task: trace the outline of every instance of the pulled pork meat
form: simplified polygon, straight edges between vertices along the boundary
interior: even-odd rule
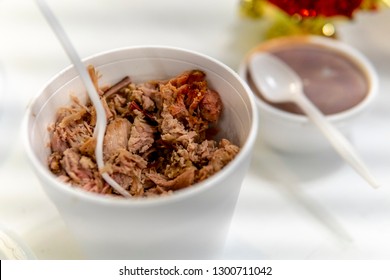
[[[101,178],[101,172],[106,172],[134,197],[166,195],[206,179],[220,170],[232,160],[240,149],[225,138],[219,141],[212,140],[210,131],[214,131],[222,113],[222,103],[218,93],[208,88],[205,74],[198,70],[187,71],[171,79],[163,81],[151,81],[139,84],[132,83],[130,77],[125,77],[112,87],[98,88],[98,75],[94,68],[90,67],[89,72],[100,95],[105,110],[108,123],[104,139],[103,153],[105,164],[104,170],[98,170],[94,153],[96,144],[93,134],[96,117],[95,109],[89,101],[86,105],[81,104],[77,98],[72,97],[72,106],[58,110],[56,122],[50,126],[51,138],[50,146],[52,152],[48,159],[49,169],[63,181],[92,192],[114,195],[119,195]]]

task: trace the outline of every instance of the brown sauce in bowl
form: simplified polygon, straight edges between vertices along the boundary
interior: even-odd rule
[[[281,59],[291,67],[302,79],[305,94],[317,107],[323,114],[328,115],[339,113],[349,109],[357,105],[367,96],[369,89],[369,83],[367,77],[364,72],[358,64],[338,51],[319,45],[305,43],[281,47],[269,52]],[[248,83],[253,91],[266,102],[275,107],[288,112],[298,114],[303,114],[299,107],[292,103],[271,103],[265,100],[256,88],[248,70],[247,77]]]

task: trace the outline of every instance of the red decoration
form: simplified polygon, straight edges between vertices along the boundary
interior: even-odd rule
[[[344,16],[351,17],[354,11],[359,8],[363,1],[364,0],[267,0],[271,3],[283,10],[290,15],[294,15],[297,14],[303,17],[310,17],[323,16],[327,17],[336,16]]]

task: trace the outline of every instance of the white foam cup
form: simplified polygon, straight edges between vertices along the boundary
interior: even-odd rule
[[[44,190],[56,207],[88,259],[194,259],[217,258],[223,248],[242,182],[248,168],[257,131],[258,119],[255,103],[248,87],[237,74],[228,67],[212,58],[192,51],[168,47],[150,46],[142,46],[119,49],[98,54],[84,60],[86,65],[91,64],[101,73],[100,84],[113,84],[128,74],[135,83],[156,79],[166,79],[177,75],[186,70],[197,69],[204,71],[210,87],[220,93],[224,109],[219,125],[220,129],[217,137],[225,137],[240,147],[240,151],[234,159],[220,171],[204,181],[164,197],[133,199],[116,198],[90,193],[61,182],[49,171],[47,160],[50,151],[48,126],[55,121],[56,112],[59,108],[70,104],[70,92],[82,100],[86,100],[86,92],[74,68],[70,67],[62,71],[47,83],[28,107],[24,122],[25,144],[27,154],[33,168]]]

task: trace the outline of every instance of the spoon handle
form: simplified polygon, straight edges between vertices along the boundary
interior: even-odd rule
[[[311,102],[304,94],[294,95],[295,101],[306,114],[309,119],[315,124],[328,139],[334,148],[347,163],[352,167],[374,188],[378,188],[380,185],[372,175],[364,163],[360,158],[350,143],[339,130],[336,129],[324,116]]]

